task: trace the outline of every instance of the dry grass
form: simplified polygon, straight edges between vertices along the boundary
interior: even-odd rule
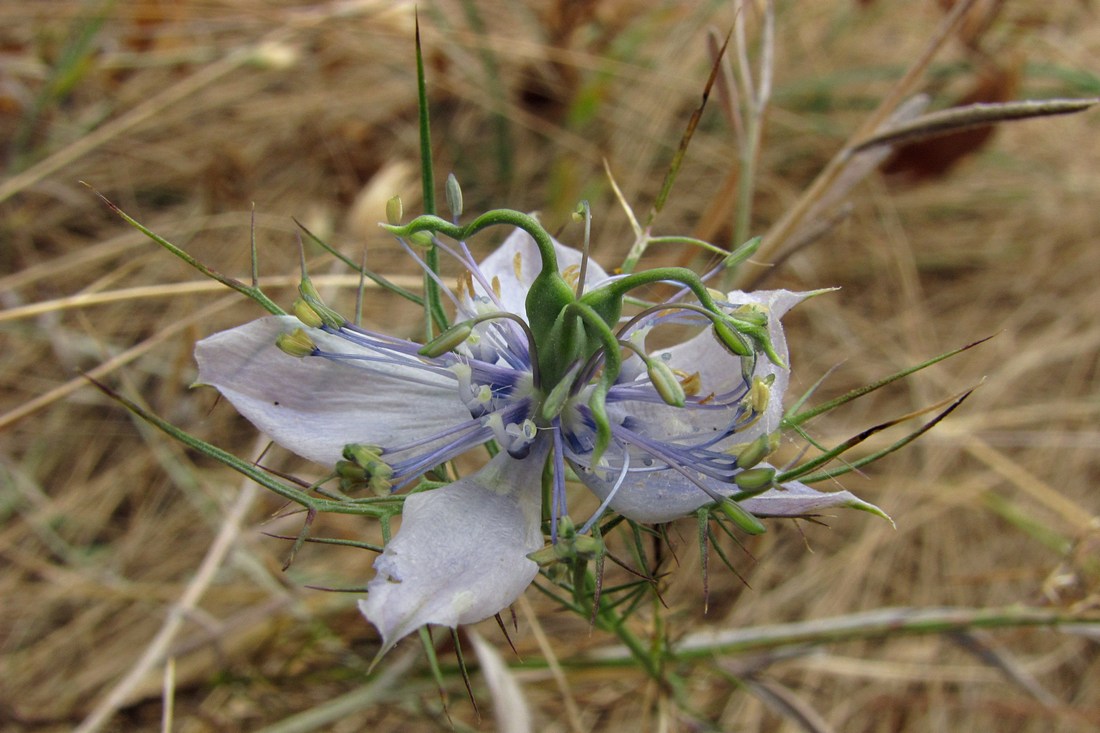
[[[170,698],[174,730],[434,730],[448,725],[419,647],[409,640],[367,676],[377,640],[348,595],[307,590],[304,585],[361,586],[370,573],[368,552],[309,548],[287,574],[279,571],[287,545],[261,533],[295,531],[294,523],[270,519],[280,504],[141,423],[85,385],[79,372],[92,371],[183,428],[245,456],[259,452],[253,429],[209,391],[189,391],[195,339],[258,314],[247,301],[195,284],[196,276],[110,214],[79,181],[87,181],[143,222],[223,272],[246,274],[250,204],[254,202],[264,275],[293,274],[293,215],[353,257],[367,243],[374,268],[397,276],[413,272],[376,228],[385,198],[400,192],[408,212],[418,208],[411,6],[378,1],[312,6],[267,2],[116,3],[67,78],[55,74],[94,5],[60,1],[0,7],[0,132],[10,167],[1,183],[0,550],[0,729],[17,731],[158,729]],[[749,589],[712,562],[710,611],[704,617],[692,527],[679,531],[678,562],[657,612],[674,635],[824,618],[887,606],[996,608],[1023,603],[1086,612],[1098,593],[1098,402],[1100,175],[1097,113],[1009,126],[947,174],[908,184],[876,178],[854,190],[852,215],[770,277],[768,284],[796,288],[841,285],[843,291],[805,304],[789,321],[797,390],[837,366],[824,389],[830,396],[984,335],[998,334],[990,343],[812,425],[816,435],[829,440],[986,380],[974,397],[930,435],[844,484],[892,513],[899,526],[846,513],[825,527],[776,524],[736,559]],[[490,35],[477,34],[459,2],[422,4],[438,170],[457,172],[471,212],[499,205],[540,210],[553,230],[582,196],[594,202],[596,256],[608,263],[624,256],[630,235],[601,171],[605,155],[628,199],[644,211],[653,197],[706,76],[706,26],[730,27],[731,9],[601,0],[571,20],[560,13],[570,3],[476,3]],[[793,691],[837,730],[1088,731],[1100,726],[1100,671],[1095,636],[1040,629],[913,635],[833,643],[796,656],[725,654],[691,667],[688,692],[695,712],[725,730],[794,730],[761,700]],[[834,1],[785,6],[779,14],[775,98],[762,152],[753,232],[774,223],[920,48],[940,17],[935,3]],[[542,730],[696,729],[638,670],[582,662],[586,653],[615,643],[531,592],[514,641],[527,661],[545,659],[534,630],[544,634],[563,669],[559,677],[538,663],[518,673]],[[1018,97],[1099,93],[1100,24],[1088,3],[1009,4],[979,41],[1004,67],[1020,66]],[[737,165],[728,124],[710,109],[658,229],[727,240],[733,215],[722,182]],[[952,42],[938,59],[932,87],[945,101],[970,83],[977,55]],[[478,724],[457,675],[449,674],[450,714],[457,728]],[[377,294],[368,303],[366,320],[399,329],[398,302]],[[324,517],[325,534],[361,538],[376,531],[356,518]],[[277,725],[335,702],[346,705],[326,721]],[[267,464],[307,474],[310,468],[278,451]],[[504,169],[495,150],[499,123],[506,127],[510,158]],[[330,285],[333,299],[350,304],[352,289]],[[1052,576],[1078,581],[1052,597]],[[486,52],[500,73],[488,83]],[[491,621],[481,632],[502,645]]]

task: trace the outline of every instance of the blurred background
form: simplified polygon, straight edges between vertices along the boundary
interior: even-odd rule
[[[288,306],[296,283],[296,219],[339,251],[397,279],[417,271],[378,228],[387,198],[400,193],[407,216],[420,211],[413,4],[369,0],[323,3],[198,0],[108,3],[49,0],[0,6],[0,730],[161,730],[169,706],[172,731],[494,729],[493,705],[480,673],[471,679],[480,719],[445,648],[446,711],[417,641],[408,639],[367,675],[379,639],[355,608],[356,595],[308,588],[361,588],[370,576],[370,552],[308,546],[286,573],[282,565],[299,519],[279,517],[281,502],[131,416],[80,377],[88,372],[190,432],[249,459],[260,455],[265,441],[210,389],[191,390],[195,340],[262,314],[257,306],[204,279],[115,216],[91,189],[217,270],[247,280],[251,217],[268,294]],[[1100,115],[1095,111],[980,130],[905,147],[851,191],[846,208],[822,219],[816,239],[778,266],[750,262],[743,275],[768,287],[841,289],[802,305],[785,319],[792,352],[792,400],[832,370],[814,400],[822,400],[988,335],[990,342],[809,424],[811,435],[827,444],[982,383],[960,409],[912,446],[837,482],[892,514],[898,526],[852,511],[818,524],[771,522],[767,535],[724,547],[743,582],[711,557],[706,614],[694,524],[669,528],[674,554],[659,603],[635,615],[640,635],[660,624],[674,642],[694,634],[845,616],[887,607],[1001,609],[1018,605],[1095,621],[1100,589],[1099,297]],[[708,40],[734,27],[733,2],[429,0],[419,4],[438,182],[453,170],[463,187],[467,213],[498,207],[533,210],[569,244],[582,240],[568,215],[582,197],[593,204],[593,253],[606,267],[620,263],[634,239],[604,166],[641,217],[652,205],[713,64]],[[949,633],[857,633],[844,642],[720,651],[683,663],[688,710],[637,669],[600,661],[617,643],[531,589],[517,607],[516,658],[492,621],[477,627],[513,667],[538,730],[1094,731],[1100,724],[1096,627],[964,629]],[[925,48],[951,1],[777,2],[772,87],[750,196],[744,195],[736,127],[715,90],[654,233],[691,235],[729,247],[743,201],[752,201],[749,234],[772,228]],[[979,0],[919,79],[932,105],[1100,95],[1100,26],[1096,3]],[[415,337],[419,312],[374,290],[364,306],[365,324]],[[317,534],[377,541],[377,528],[356,517],[321,517]],[[761,12],[746,9],[746,57],[759,66]],[[350,311],[355,279],[327,280],[326,298]],[[277,449],[263,463],[308,477],[318,470]],[[682,250],[654,246],[646,262],[682,262]],[[314,276],[347,274],[328,257],[316,259]],[[488,253],[499,236],[471,241],[475,253]]]

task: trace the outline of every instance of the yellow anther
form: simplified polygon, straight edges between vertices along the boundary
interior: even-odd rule
[[[300,298],[293,303],[292,310],[295,316],[306,326],[313,328],[319,328],[323,325],[323,321],[319,314],[304,300]]]
[[[473,329],[470,321],[456,323],[420,349],[418,353],[432,358],[440,356],[451,351],[464,343],[471,334]]]
[[[699,371],[689,374],[681,370],[674,370],[679,379],[686,396],[696,396],[701,391],[701,377]]]
[[[522,281],[522,258],[521,253],[517,251],[514,255],[513,260],[513,269],[516,279]]]
[[[569,286],[575,288],[579,278],[580,266],[576,264],[568,266],[562,273],[562,276]]]
[[[308,356],[314,353],[317,349],[316,345],[307,333],[301,328],[297,328],[292,332],[279,334],[276,338],[276,346],[285,353],[291,356],[300,358]]]
[[[678,407],[684,407],[685,391],[671,368],[661,359],[650,359],[647,363],[647,372],[654,389],[666,404]]]
[[[763,413],[766,409],[770,399],[770,383],[775,380],[773,375],[769,375],[770,379],[762,379],[755,376],[748,396],[750,405],[753,412],[758,414]]]
[[[396,225],[400,224],[403,214],[403,205],[400,196],[395,196],[387,201],[385,210],[387,221],[390,225]]]
[[[776,444],[771,434],[763,434],[750,443],[733,446],[729,452],[736,455],[738,468],[749,469],[754,467],[776,448]]]

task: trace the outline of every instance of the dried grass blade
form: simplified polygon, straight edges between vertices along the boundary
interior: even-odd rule
[[[754,695],[769,708],[796,725],[807,733],[833,733],[835,729],[813,708],[806,702],[800,698],[789,688],[777,682],[749,676],[742,681]]]
[[[702,94],[701,102],[692,114],[677,149],[670,164],[659,193],[646,219],[645,228],[649,228],[663,207],[670,193],[683,161],[685,154],[708,102],[710,94],[721,68],[721,61],[724,55],[730,39],[729,34],[717,53]]]
[[[1005,122],[1041,117],[1070,114],[1086,110],[1100,102],[1100,98],[1085,99],[1065,99],[1035,100],[1001,103],[980,103],[927,113],[910,121],[892,126],[854,144],[851,150],[856,153],[878,146],[908,143],[950,134],[964,130]]]
[[[529,733],[533,730],[530,706],[516,677],[504,662],[498,652],[476,632],[469,630],[467,634],[472,644],[480,666],[482,675],[489,690],[498,731],[502,733]]]

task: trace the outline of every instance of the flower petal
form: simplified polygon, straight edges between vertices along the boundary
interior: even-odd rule
[[[549,446],[548,440],[539,440],[525,459],[514,459],[502,451],[482,469],[443,488],[411,495],[405,501],[400,530],[374,563],[376,575],[367,585],[368,597],[359,604],[362,612],[379,630],[383,638],[382,654],[416,628],[429,623],[453,627],[489,618],[511,604],[534,579],[539,567],[525,556],[543,546],[540,522],[540,478]]]
[[[479,268],[490,285],[495,279],[499,284],[499,298],[505,311],[525,316],[525,299],[531,284],[542,269],[542,259],[533,238],[527,232],[516,228],[498,248],[479,264]],[[554,241],[559,270],[563,272],[569,268],[579,266],[583,256],[580,251]],[[590,257],[587,268],[585,280],[586,290],[594,287],[608,279],[608,274]],[[461,301],[461,317],[472,318],[479,313],[467,294]],[[483,287],[475,282],[474,290],[477,296],[487,296]]]
[[[609,504],[613,510],[634,521],[644,523],[663,523],[692,514],[701,507],[714,502],[712,496],[672,469],[629,474]],[[845,507],[867,511],[887,519],[887,515],[874,505],[864,501],[847,491],[822,493],[795,480],[738,503],[745,509],[759,517],[793,517],[813,515],[830,508]],[[602,500],[609,495],[617,478],[617,471],[595,472],[574,465],[577,474],[589,489]],[[741,491],[736,485],[720,482],[701,475],[700,480],[716,496],[729,497]]]
[[[303,326],[293,317],[268,317],[211,336],[196,344],[196,357],[199,367],[198,383],[214,386],[250,421],[279,444],[308,459],[332,466],[340,458],[343,447],[351,442],[386,447],[402,445],[438,434],[443,427],[470,420],[470,413],[460,400],[455,380],[448,375],[437,374],[392,361],[385,363],[334,360],[318,357],[295,358],[284,353],[274,344],[277,335]],[[317,329],[305,329],[320,348],[339,353],[379,354]]]
[[[832,492],[819,492],[800,482],[792,481],[783,485],[783,489],[771,489],[755,497],[739,502],[744,509],[759,517],[794,517],[818,514],[821,510],[841,507],[865,511],[885,519],[893,524],[893,520],[885,512],[875,505],[861,499],[847,490]]]
[[[780,367],[762,355],[757,358],[753,376],[762,379],[773,377],[768,404],[762,416],[751,425],[722,442],[717,447],[750,442],[760,435],[777,430],[783,413],[783,397],[789,381],[789,356],[781,319],[786,312],[813,293],[799,293],[783,290],[748,292],[735,291],[728,294],[728,302],[734,305],[753,304],[765,307],[769,312],[768,329],[773,348],[787,366]],[[730,393],[742,387],[743,379],[738,362],[715,338],[708,328],[683,343],[650,353],[651,357],[663,359],[670,368],[689,374],[698,372],[702,396]],[[608,410],[613,419],[629,415],[634,418],[633,424],[644,430],[647,435],[659,440],[673,439],[725,429],[732,417],[731,411],[671,407],[665,404],[624,401],[609,404]]]

